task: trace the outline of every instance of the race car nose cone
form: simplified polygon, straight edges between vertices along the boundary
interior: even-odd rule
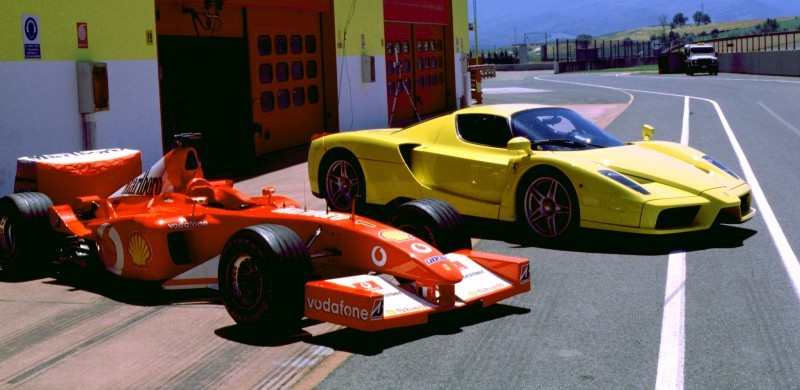
[[[429,269],[437,276],[441,279],[440,283],[449,284],[454,284],[462,281],[463,277],[460,270],[444,256],[437,256],[443,259],[429,265]]]

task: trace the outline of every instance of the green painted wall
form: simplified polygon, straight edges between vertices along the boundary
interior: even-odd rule
[[[3,10],[0,15],[0,61],[37,61],[24,59],[22,15],[27,14],[38,15],[40,32],[41,61],[86,60],[94,59],[111,60],[125,60],[156,59],[157,55],[155,36],[155,20],[154,1],[108,0],[2,0]],[[77,22],[84,22],[88,24],[88,48],[79,50],[77,40]],[[147,45],[146,34],[148,30],[153,32],[153,45]]]
[[[384,55],[384,35],[383,4],[381,0],[360,1],[353,7],[354,0],[334,0],[334,8],[337,52],[337,56],[374,55]],[[361,41],[362,33],[364,37],[364,48],[362,48]]]

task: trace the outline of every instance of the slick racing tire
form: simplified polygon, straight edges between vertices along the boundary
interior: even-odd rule
[[[556,240],[562,240],[572,235],[579,229],[580,219],[580,211],[578,198],[571,182],[563,173],[554,168],[542,167],[532,171],[522,180],[518,190],[517,214],[519,222],[539,239]]]
[[[357,159],[349,152],[342,150],[334,150],[325,155],[320,166],[319,176],[321,189],[328,205],[331,210],[343,212],[350,212],[355,201],[356,211],[362,210],[366,203],[366,185],[363,171]]]
[[[311,262],[305,244],[294,231],[282,225],[262,224],[242,229],[233,235],[226,243],[220,256],[218,275],[220,292],[228,313],[238,324],[246,329],[259,330],[263,328],[278,332],[295,329],[303,316],[304,293],[305,285],[311,274]]]
[[[389,217],[389,223],[393,226],[415,236],[432,245],[443,253],[448,253],[463,249],[472,249],[472,242],[463,217],[457,210],[447,203],[438,199],[418,199],[401,205],[394,210]]]
[[[55,232],[49,227],[48,210],[53,204],[49,197],[41,193],[35,192],[10,194],[0,199],[0,267],[8,274],[22,274],[36,270],[36,265],[41,265],[54,259],[57,249]]]

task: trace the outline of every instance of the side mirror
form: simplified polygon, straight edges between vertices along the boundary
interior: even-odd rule
[[[508,141],[507,146],[507,150],[518,151],[523,151],[528,154],[532,154],[531,143],[529,139],[522,137],[515,137]]]
[[[655,128],[650,125],[645,124],[644,126],[643,124],[642,135],[643,141],[650,141],[651,137],[655,134]]]

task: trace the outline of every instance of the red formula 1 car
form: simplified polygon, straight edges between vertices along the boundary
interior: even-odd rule
[[[303,316],[368,331],[425,323],[429,314],[475,304],[488,305],[530,290],[529,260],[473,251],[460,214],[443,202],[424,198],[401,206],[390,217],[391,225],[347,213],[305,210],[292,199],[275,195],[272,187],[265,187],[260,197],[250,197],[233,188],[231,180],[204,180],[196,150],[186,143],[194,136],[184,135],[175,148],[142,174],[139,152],[119,149],[19,158],[15,192],[0,199],[0,263],[5,273],[21,272],[51,260],[95,260],[120,278],[155,281],[167,289],[196,288],[219,288],[226,308],[238,325],[276,328],[296,326]]]

